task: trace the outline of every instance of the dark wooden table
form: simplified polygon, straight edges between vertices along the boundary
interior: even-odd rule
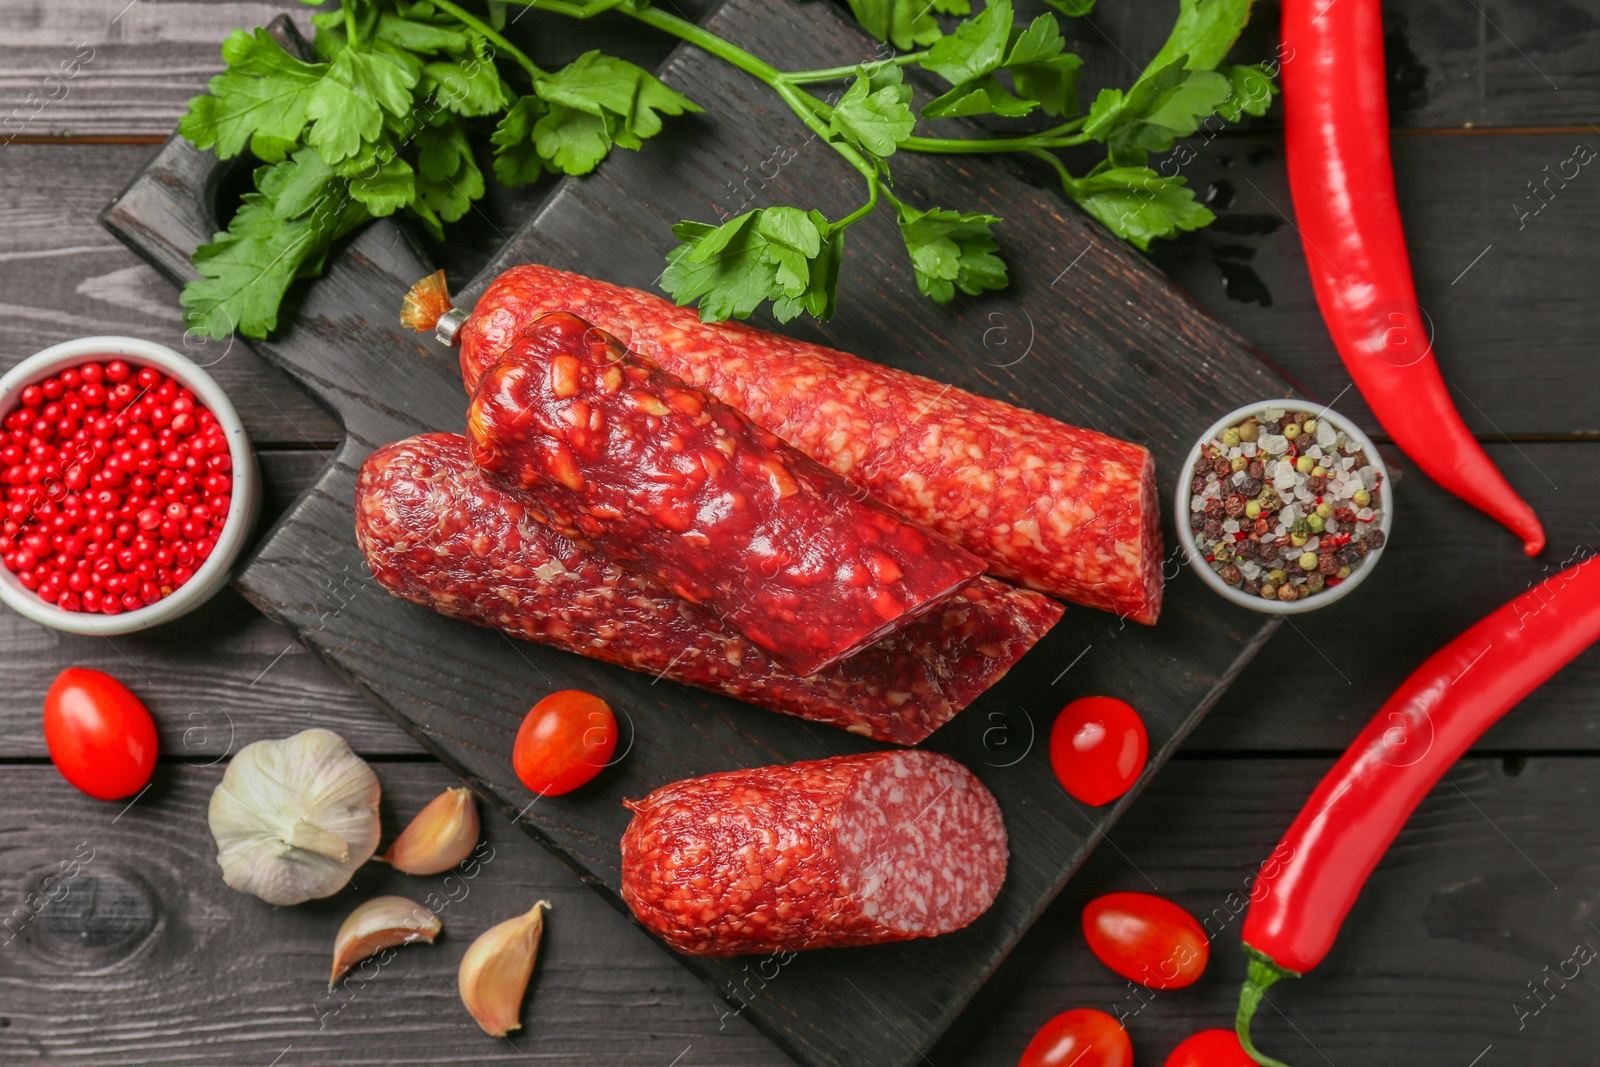
[[[553,858],[506,823],[485,827],[495,855],[473,879],[406,880],[374,866],[358,874],[359,891],[261,918],[220,882],[204,808],[229,752],[317,724],[338,730],[378,768],[391,826],[452,781],[447,773],[286,634],[227,592],[189,618],[155,632],[107,640],[62,635],[0,613],[0,1063],[58,1059],[97,1064],[514,1063],[620,1065],[780,1064],[788,1060]],[[1393,548],[1363,594],[1283,628],[963,1017],[930,1064],[1012,1065],[1035,1027],[1066,1007],[1093,1006],[1124,1017],[1141,1063],[1155,1064],[1189,1031],[1229,1021],[1241,973],[1237,909],[1250,877],[1321,772],[1399,680],[1441,642],[1566,559],[1600,547],[1600,375],[1594,368],[1600,179],[1588,166],[1568,181],[1548,178],[1581,145],[1600,148],[1600,1],[1528,6],[1470,0],[1405,0],[1388,5],[1395,158],[1415,267],[1443,367],[1468,422],[1546,521],[1551,547],[1544,560],[1524,560],[1507,534],[1412,473],[1401,480]],[[1600,1038],[1600,986],[1588,967],[1568,981],[1553,976],[1580,944],[1600,945],[1600,653],[1587,654],[1496,728],[1427,800],[1375,875],[1332,956],[1313,979],[1277,988],[1258,1025],[1265,1046],[1295,1063],[1591,1064]],[[0,369],[53,342],[92,333],[129,333],[185,347],[175,291],[96,226],[95,214],[144,162],[219,64],[217,45],[230,28],[264,22],[281,9],[269,2],[10,0],[0,10],[0,142],[0,239]],[[1280,140],[1272,118],[1251,130],[1197,142],[1186,173],[1221,216],[1210,231],[1153,253],[1175,280],[1309,390],[1377,430],[1342,371],[1317,316],[1288,207]],[[73,791],[48,764],[37,718],[44,689],[69,664],[108,669],[137,688],[160,722],[165,755],[153,788],[130,807],[96,803]],[[1117,980],[1085,950],[1077,916],[1087,898],[1114,889],[1160,891],[1204,919],[1215,936],[1211,969],[1191,990],[1156,994]],[[340,432],[333,419],[241,344],[214,343],[201,355],[233,398],[261,452],[268,520],[307,484]],[[508,1043],[483,1038],[461,1012],[452,981],[462,947],[482,929],[542,896],[555,906],[523,1033]],[[370,982],[332,998],[319,985],[338,921],[360,894],[434,891],[444,900],[445,942],[404,952]],[[1080,33],[1090,82],[1126,81],[1128,60],[1153,53],[1175,6],[1150,0],[1107,0]],[[435,255],[465,279],[548,189],[495,195]],[[653,64],[667,46],[614,23],[581,29],[546,20],[528,38],[537,58],[559,61],[604,34],[609,48]],[[1265,55],[1277,11],[1261,2],[1252,31]],[[78,863],[66,888],[30,897],[63,861]]]

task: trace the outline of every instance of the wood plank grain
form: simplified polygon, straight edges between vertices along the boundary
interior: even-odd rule
[[[303,447],[330,442],[340,436],[337,424],[312,398],[236,339],[212,342],[185,331],[176,288],[109,235],[95,220],[99,212],[156,151],[148,146],[73,146],[9,145],[0,150],[0,266],[8,283],[0,305],[0,372],[48,345],[87,335],[133,335],[165,344],[206,367],[228,393],[253,439],[259,442],[287,441]]]
[[[540,849],[486,811],[485,830],[493,855],[475,879],[406,878],[373,864],[357,874],[359,889],[297,908],[269,909],[224,887],[213,864],[203,808],[221,769],[163,765],[156,788],[112,825],[119,807],[90,801],[61,783],[48,767],[8,768],[0,778],[0,801],[9,813],[52,809],[61,819],[0,818],[0,1056],[8,1064],[59,1058],[88,1065],[321,1063],[382,1064],[547,1063],[561,1067],[704,1065],[767,1067],[790,1062]],[[1278,987],[1256,1026],[1265,1048],[1293,1062],[1363,1063],[1377,1046],[1400,1062],[1465,1065],[1492,1043],[1497,1062],[1581,1063],[1600,1037],[1600,995],[1588,977],[1547,987],[1557,995],[1519,1031],[1517,1013],[1539,1006],[1529,993],[1581,943],[1600,946],[1586,919],[1600,884],[1600,759],[1535,758],[1522,763],[1468,759],[1431,793],[1376,872],[1328,961],[1312,977]],[[1034,1029],[1059,1010],[1083,1005],[1126,1017],[1139,1063],[1157,1063],[1188,1032],[1229,1023],[1243,970],[1236,943],[1252,875],[1327,764],[1322,760],[1179,760],[1165,767],[1073,886],[1050,909],[929,1061],[942,1067],[1012,1067]],[[1213,934],[1211,967],[1196,986],[1172,992],[1132,991],[1087,952],[1078,923],[1082,905],[1100,893],[1123,889],[1161,893],[1187,907]],[[541,896],[555,903],[521,1033],[502,1043],[483,1037],[463,1015],[450,982],[469,938]],[[446,899],[441,943],[405,949],[368,981],[353,980],[330,999],[321,982],[337,923],[360,898],[385,892]],[[443,768],[414,764],[378,765],[391,830],[452,778]],[[30,920],[24,894],[83,845],[94,857]]]
[[[230,589],[179,621],[148,631],[112,638],[65,634],[45,628],[5,609],[0,616],[0,732],[0,759],[46,757],[39,719],[44,694],[58,671],[73,664],[103,670],[123,680],[146,702],[158,724],[163,754],[193,764],[210,764],[256,739],[284,736],[315,725],[339,731],[361,754],[419,756],[423,751],[415,741],[315,657],[290,632],[268,620]],[[260,456],[265,490],[259,529],[264,532],[313,479],[329,457],[325,453],[268,453]]]
[[[296,4],[280,7],[269,0],[157,0],[11,0],[0,14],[0,133],[142,134],[164,136],[221,63],[218,48],[229,29],[259,25],[286,10],[305,28],[310,12]],[[1583,126],[1594,117],[1600,89],[1592,58],[1600,36],[1600,2],[1583,0],[1557,6],[1521,4],[1465,4],[1444,0],[1404,0],[1385,5],[1393,124],[1405,128],[1559,125]],[[1173,6],[1163,0],[1126,0],[1101,6],[1089,18],[1063,21],[1070,41],[1086,60],[1082,79],[1088,100],[1101,85],[1125,87],[1160,46],[1172,24]],[[602,42],[608,50],[654,68],[671,45],[626,19],[600,19],[587,27],[553,15],[519,19],[510,34],[542,63],[562,61]],[[1252,62],[1272,54],[1276,41],[1277,3],[1263,0],[1235,56]],[[685,0],[675,7],[696,19],[710,6],[702,0]],[[1048,9],[1042,0],[1022,0],[1017,10],[1028,17]],[[77,59],[77,75],[62,79],[62,63]]]
[[[1600,376],[1595,375],[1591,339],[1600,328],[1600,307],[1592,297],[1594,250],[1600,240],[1600,132],[1567,135],[1393,138],[1396,181],[1421,303],[1432,324],[1436,355],[1463,416],[1481,438],[1600,435]],[[1176,169],[1219,208],[1219,222],[1199,234],[1155,246],[1153,258],[1180,286],[1253,343],[1309,392],[1375,431],[1377,424],[1352,388],[1319,318],[1288,193],[1281,143],[1272,137],[1219,138],[1192,142],[1193,158],[1175,152]]]
[[[1458,138],[1396,138],[1397,174],[1421,295],[1434,323],[1437,352],[1466,420],[1484,440],[1600,434],[1600,389],[1587,339],[1600,330],[1600,306],[1590,297],[1590,257],[1600,238],[1600,178],[1585,165],[1565,188],[1542,169],[1558,170],[1581,139],[1600,151],[1600,136],[1530,135]],[[0,157],[0,262],[15,264],[0,326],[0,368],[54,342],[96,331],[130,333],[160,341],[210,363],[258,442],[299,446],[338,439],[337,425],[322,408],[240,342],[203,344],[184,334],[174,287],[87,221],[149,160],[152,149],[141,146],[9,146]],[[1267,136],[1195,141],[1195,157],[1182,171],[1217,207],[1220,221],[1202,234],[1155,246],[1151,259],[1206,308],[1254,344],[1290,377],[1375,433],[1378,427],[1334,354],[1312,297],[1300,239],[1294,228],[1279,144]],[[539,206],[547,188],[494,191],[446,242],[424,241],[429,254],[462,286]],[[787,201],[788,191],[749,174],[760,159],[736,161],[705,177],[708,214]],[[1528,181],[1550,181],[1544,209],[1521,222],[1512,205],[1534,211]],[[1019,323],[990,335],[1020,348]],[[1002,243],[1025,243],[1028,235],[999,227]]]
[[[789,1061],[555,859],[491,809],[484,810],[484,842],[475,868],[421,879],[370,863],[334,898],[278,909],[225,887],[217,866],[205,808],[224,768],[166,764],[159,767],[153,790],[129,807],[93,801],[72,789],[49,767],[13,767],[0,774],[0,893],[0,1062],[12,1065],[67,1058],[86,1064],[151,1065],[266,1064],[572,1064],[659,1067],[669,1063],[779,1067]],[[461,1006],[456,971],[466,947],[487,927],[527,910],[539,898],[552,904],[521,1031],[505,1041],[483,1035]],[[445,930],[436,945],[404,948],[383,965],[355,971],[330,994],[326,981],[335,933],[344,916],[364,899],[393,892],[436,909]],[[459,783],[447,769],[426,762],[378,765],[386,841],[434,794]],[[76,875],[38,884],[65,860]]]
[[[1293,1064],[1357,1064],[1382,1062],[1451,1065],[1523,1063],[1589,1063],[1600,1036],[1600,992],[1589,965],[1566,964],[1579,944],[1600,952],[1591,906],[1600,888],[1600,761],[1588,758],[1509,760],[1467,759],[1428,795],[1374,873],[1326,962],[1308,977],[1275,986],[1253,1029],[1262,1049]],[[1101,850],[984,991],[930,1061],[972,1067],[1012,1067],[1033,1030],[1057,1012],[1081,1005],[1123,1017],[1133,1039],[1136,1063],[1160,1064],[1179,1040],[1202,1028],[1230,1028],[1245,968],[1238,939],[1252,879],[1328,763],[1276,760],[1171,762],[1111,837],[1117,848]],[[1117,890],[1158,892],[1188,908],[1212,935],[1210,967],[1196,985],[1177,991],[1138,990],[1113,975],[1085,949],[1080,910],[1094,896]]]
[[[453,354],[402,334],[392,315],[402,292],[429,267],[399,229],[385,223],[364,231],[305,293],[280,335],[257,347],[339,410],[348,434],[328,472],[246,564],[237,587],[411,725],[419,740],[607,889],[618,885],[616,842],[626,818],[617,801],[669,781],[730,767],[788,762],[859,749],[861,739],[699,694],[431,617],[374,589],[351,540],[350,488],[356,466],[374,445],[424,429],[458,429],[463,413]],[[901,237],[881,216],[856,231],[840,313],[826,326],[795,324],[794,331],[1067,419],[1093,410],[1092,426],[1151,445],[1162,487],[1192,434],[1211,419],[1211,405],[1286,390],[1243,345],[1095,225],[992,165],[909,159],[897,167],[897,191],[920,204],[940,194],[974,206],[1006,206],[1035,239],[1010,253],[1016,287],[1004,296],[937,309],[914,298]],[[1189,590],[1168,598],[1160,627],[1146,629],[1094,612],[1075,611],[984,700],[984,716],[928,742],[970,765],[998,797],[1014,843],[1006,884],[986,916],[958,934],[923,942],[796,956],[770,988],[742,991],[747,961],[684,960],[792,1054],[817,1065],[914,1063],[1130,799],[1092,813],[1040,804],[1054,789],[1046,764],[995,751],[992,722],[1014,704],[1051,703],[1070,657],[1096,641],[1145,713],[1154,769],[1167,756],[1274,625]],[[806,152],[805,129],[738,73],[684,47],[661,69],[664,80],[729,102],[724,112],[683,122],[677,139],[653,139],[640,153],[617,153],[590,179],[564,183],[500,258],[537,260],[622,282],[648,285],[658,270],[671,220],[713,214],[727,176],[771,153],[774,137],[800,145],[776,184],[815,198],[836,216],[856,201],[818,145]],[[643,722],[626,757],[583,798],[530,806],[505,753],[533,689],[592,688]],[[105,222],[172,278],[183,278],[204,218],[199,192],[216,179],[206,158],[174,141],[104,215]],[[796,42],[796,61],[831,65],[870,53],[872,45],[820,6],[743,0],[720,7],[711,24],[745,43],[775,37]],[[1034,360],[1000,359],[983,344],[998,320],[1020,324],[1026,316],[1050,339]],[[1043,358],[1049,349],[1084,355],[1076,364]]]
[[[1531,443],[1489,446],[1490,455],[1518,482],[1545,521],[1550,546],[1540,559],[1527,559],[1504,531],[1415,472],[1408,472],[1393,485],[1397,509],[1390,546],[1370,580],[1352,596],[1323,610],[1291,619],[1188,741],[1189,752],[1266,749],[1343,749],[1412,669],[1468,626],[1545,578],[1600,551],[1600,443]],[[1530,696],[1479,742],[1480,750],[1600,749],[1600,648],[1591,649]]]
[[[11,135],[165,135],[171,133],[191,98],[205,91],[208,79],[222,69],[221,43],[231,30],[264,25],[279,15],[287,15],[309,36],[313,9],[298,3],[281,4],[268,0],[11,0],[0,11],[0,141]],[[608,51],[653,69],[674,45],[669,39],[629,20],[609,19],[584,24],[559,16],[520,17],[514,5],[509,36],[541,65],[558,66],[590,48],[604,46]],[[709,6],[708,0],[684,0],[674,7],[697,19]]]
[[[1600,549],[1600,516],[1600,463],[1589,458],[1600,446],[1586,443],[1490,444],[1489,454],[1508,471],[1526,466],[1523,486],[1551,532],[1550,559],[1530,560],[1506,548],[1501,530],[1421,477],[1404,476],[1397,484],[1395,534],[1371,591],[1283,627],[1184,744],[1184,753],[1331,751],[1345,746],[1391,691],[1429,652],[1575,554]],[[185,734],[192,705],[227,707],[242,729],[256,728],[257,717],[236,715],[261,703],[260,732],[239,735],[241,741],[284,734],[323,710],[345,724],[358,751],[377,755],[421,750],[283,629],[263,619],[235,619],[247,607],[224,594],[232,603],[217,609],[221,634],[237,633],[247,651],[219,672],[204,640],[186,665],[201,666],[199,677],[164,665],[194,634],[168,639],[164,629],[123,650],[142,669],[170,682],[171,692],[152,704],[173,712],[159,714],[167,752],[220,741],[216,731]],[[1478,751],[1593,751],[1600,748],[1600,651],[1584,655],[1530,697],[1480,742]],[[68,640],[5,615],[10,630],[0,637],[0,684],[19,696],[0,705],[0,758],[43,756],[36,725],[37,700],[52,673],[74,661],[117,672],[128,668],[105,646],[93,662]],[[328,453],[287,452],[262,455],[267,517],[311,487]],[[1073,693],[1117,692],[1122,680],[1092,651],[1074,667]],[[1316,701],[1285,700],[1279,678],[1287,668]],[[290,644],[294,647],[254,685],[245,685]],[[1559,490],[1539,476],[1539,469],[1562,479]],[[1048,725],[1048,707],[1034,729]]]

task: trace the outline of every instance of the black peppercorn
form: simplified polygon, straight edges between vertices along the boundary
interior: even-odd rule
[[[1230,562],[1220,570],[1219,575],[1225,583],[1231,586],[1237,586],[1241,584],[1243,577],[1240,568]]]
[[[1367,533],[1363,543],[1367,548],[1375,550],[1383,548],[1386,540],[1384,533],[1381,529],[1373,529]]]

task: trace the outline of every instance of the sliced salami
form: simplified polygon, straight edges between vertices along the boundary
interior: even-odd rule
[[[1152,624],[1159,614],[1163,584],[1161,534],[1152,456],[1146,448],[844,353],[731,322],[702,324],[695,312],[648,294],[533,264],[509,268],[490,286],[458,334],[463,375],[469,390],[533,320],[553,311],[570,311],[620,338],[631,349],[713,395],[913,520],[949,537],[990,564],[991,573],[1070,600]]]
[[[637,920],[675,949],[688,955],[722,956],[878,943],[941,935],[968,926],[989,908],[1004,881],[1008,860],[1006,832],[997,801],[969,770],[944,755],[917,750],[874,753],[719,773],[666,785],[627,807],[636,812],[622,838],[622,896]]]
[[[805,676],[839,662],[934,607],[984,570],[983,562],[939,535],[924,531],[722,402],[624,349],[614,337],[562,311],[533,322],[480,380],[466,420],[473,458],[492,482],[530,491],[557,533],[591,544],[617,563],[707,610],[790,669]]]
[[[724,694],[777,711],[831,724],[874,739],[908,745],[921,741],[1000,679],[1060,619],[1062,608],[1048,597],[978,577],[929,615],[828,670],[803,678],[777,665],[761,651],[702,611],[615,566],[598,553],[567,541],[533,518],[525,494],[498,489],[479,476],[461,436],[430,433],[385,446],[368,457],[359,474],[356,501],[356,536],[374,577],[391,592],[434,611],[526,639]]]

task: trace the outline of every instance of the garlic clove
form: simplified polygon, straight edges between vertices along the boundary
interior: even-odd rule
[[[479,841],[481,824],[470,789],[454,788],[439,795],[418,813],[379,859],[405,873],[416,875],[431,875],[450,870],[468,857]]]
[[[477,1023],[490,1036],[501,1037],[520,1027],[521,1006],[536,961],[543,930],[543,911],[551,905],[540,899],[528,913],[501,923],[482,934],[467,950],[459,969],[459,989],[464,1005]]]
[[[422,905],[401,896],[383,896],[363,903],[348,916],[336,935],[332,968],[329,985],[330,991],[341,976],[357,963],[383,950],[417,941],[432,944],[443,926],[434,913]]]

